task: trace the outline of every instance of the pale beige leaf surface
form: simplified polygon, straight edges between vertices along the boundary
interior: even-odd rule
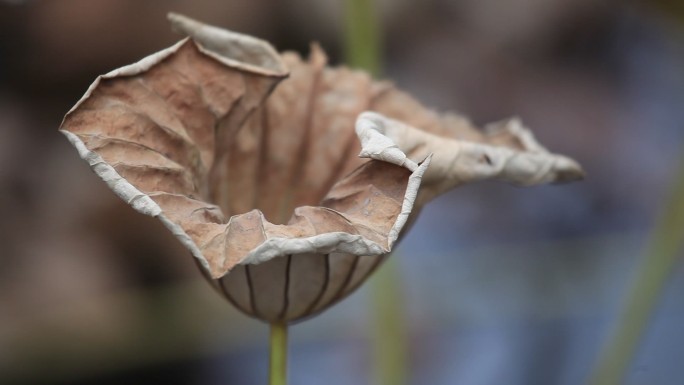
[[[94,171],[122,198],[138,211],[159,218],[194,255],[206,276],[224,296],[245,313],[263,320],[298,320],[321,311],[348,295],[381,263],[406,225],[426,201],[460,184],[492,177],[524,185],[579,178],[582,171],[573,160],[547,152],[516,119],[499,124],[484,133],[456,115],[441,115],[429,110],[390,84],[373,81],[366,73],[345,68],[329,68],[324,52],[315,44],[307,61],[292,53],[279,54],[262,40],[198,23],[180,15],[169,15],[175,29],[192,37],[139,62],[99,77],[64,119],[61,129]]]

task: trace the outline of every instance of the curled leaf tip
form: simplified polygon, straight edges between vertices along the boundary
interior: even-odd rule
[[[183,35],[189,36],[211,55],[216,55],[220,59],[225,60],[239,68],[243,68],[269,75],[278,76],[286,75],[288,71],[276,50],[266,41],[247,35],[212,26],[179,14],[171,12],[167,16],[173,30]]]
[[[586,177],[586,173],[579,163],[572,159],[561,155],[557,161],[556,168],[556,175],[553,182],[558,184],[567,183],[584,180]]]
[[[358,157],[375,159],[384,161],[401,166],[405,167],[412,171],[416,170],[417,164],[407,157],[405,153],[399,149],[392,139],[386,135],[386,123],[392,122],[378,113],[367,111],[359,115],[356,124],[356,133],[361,143],[361,151]]]

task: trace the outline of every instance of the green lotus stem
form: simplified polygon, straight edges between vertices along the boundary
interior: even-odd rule
[[[269,374],[269,385],[287,385],[287,379],[287,323],[283,322],[275,322],[270,325],[270,351]]]
[[[401,286],[396,263],[391,259],[370,279],[371,299],[371,312],[373,331],[374,383],[380,385],[401,385],[407,383],[407,353],[406,328],[401,303]],[[380,75],[381,68],[380,37],[380,24],[376,15],[373,0],[346,0],[345,5],[345,34],[344,45],[347,64],[351,67],[363,69],[375,76]]]
[[[345,4],[345,55],[347,64],[352,67],[363,69],[376,76],[380,73],[381,65],[379,23],[375,11],[372,0],[347,0]]]
[[[595,385],[618,385],[623,383],[653,312],[660,298],[664,286],[674,269],[684,242],[684,157],[682,157],[677,175],[656,227],[653,233],[647,255],[634,281],[621,318],[612,338],[603,351],[591,377],[590,384]]]
[[[373,329],[373,383],[380,385],[401,385],[407,383],[407,352],[406,329],[401,298],[400,281],[396,262],[391,259],[370,279],[371,299],[371,313]],[[377,17],[372,0],[347,0],[345,4],[345,52],[347,64],[352,67],[363,69],[377,77],[381,71],[381,54],[380,23]]]

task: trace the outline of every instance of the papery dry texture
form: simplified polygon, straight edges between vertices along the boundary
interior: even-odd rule
[[[501,123],[482,133],[457,115],[438,115],[387,83],[374,82],[365,72],[326,67],[326,55],[315,45],[307,62],[294,53],[279,54],[262,40],[211,27],[177,15],[170,15],[175,28],[192,37],[134,64],[100,76],[64,119],[61,129],[93,169],[117,194],[141,213],[158,217],[196,257],[202,271],[221,293],[243,312],[266,321],[295,321],[322,311],[357,288],[388,254],[407,221],[431,198],[462,183],[488,178],[499,178],[522,185],[576,179],[582,171],[573,160],[547,152],[516,119]]]

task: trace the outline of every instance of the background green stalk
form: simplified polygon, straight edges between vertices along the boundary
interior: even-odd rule
[[[402,385],[407,383],[407,349],[405,316],[403,312],[399,271],[394,258],[390,258],[370,280],[371,298],[370,297],[373,334],[373,382],[378,385]],[[380,25],[372,0],[347,0],[345,4],[345,55],[347,63],[350,67],[363,69],[377,77],[381,71],[380,34]]]
[[[645,259],[634,280],[630,295],[627,300],[622,316],[609,344],[606,345],[590,379],[590,385],[617,385],[622,384],[626,377],[650,318],[659,300],[664,287],[680,256],[684,240],[684,157],[682,157],[677,175],[656,227]]]
[[[269,385],[287,385],[287,324],[284,322],[275,322],[270,325],[270,351],[269,374]]]
[[[347,0],[345,3],[345,23],[344,40],[345,58],[347,63],[350,67],[364,69],[376,77],[380,74],[381,63],[379,25],[376,15],[372,0]]]

